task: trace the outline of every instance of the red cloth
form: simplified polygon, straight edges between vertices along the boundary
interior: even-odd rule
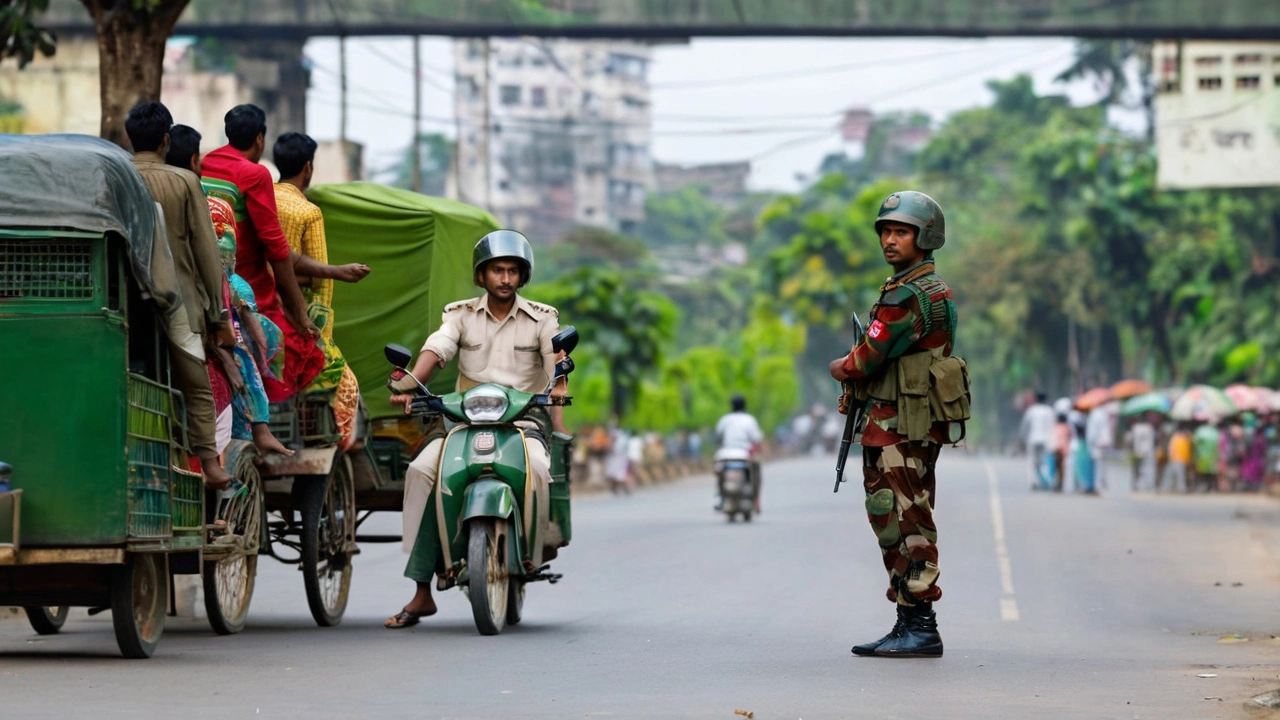
[[[212,358],[208,358],[207,365],[216,412],[220,414],[231,405],[232,394],[229,382],[224,373],[221,364]]]
[[[254,291],[259,312],[278,326],[284,334],[285,356],[284,378],[277,380],[263,376],[264,386],[269,402],[282,402],[312,381],[325,365],[325,357],[315,338],[303,338],[286,319],[269,263],[289,258],[290,247],[279,223],[274,186],[270,172],[266,167],[250,161],[239,151],[227,145],[210,152],[202,162],[202,174],[208,177],[233,183],[241,192],[243,207],[237,207],[236,243],[237,247],[235,272],[246,280]]]
[[[248,160],[237,150],[228,145],[210,152],[202,162],[202,172],[205,176],[234,183],[242,195],[243,207],[237,207],[236,243],[237,247],[235,272],[245,279],[254,291],[259,311],[284,329],[287,325],[276,289],[274,277],[270,270],[269,261],[287,259],[291,250],[279,223],[273,183],[270,172],[266,167]]]
[[[283,377],[278,379],[263,375],[264,388],[269,401],[274,403],[283,401],[311,383],[324,368],[327,362],[325,355],[318,345],[316,339],[309,340],[298,333],[290,326],[283,326],[285,359]]]

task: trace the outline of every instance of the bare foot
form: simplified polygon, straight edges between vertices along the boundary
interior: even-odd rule
[[[390,629],[401,629],[413,626],[418,624],[421,618],[430,616],[436,614],[436,607],[431,601],[429,610],[422,612],[412,609],[417,599],[415,596],[415,602],[412,602],[398,613],[389,618],[384,621],[384,627]]]
[[[221,490],[226,488],[234,481],[234,477],[225,471],[220,465],[216,457],[202,459],[201,464],[204,484],[207,488],[215,490]]]
[[[271,432],[269,426],[265,423],[253,423],[252,430],[254,443],[260,455],[265,455],[271,453],[279,454],[288,457],[294,456],[296,452],[285,447]]]
[[[437,607],[431,594],[429,583],[418,583],[417,589],[413,598],[410,602],[403,607],[403,612],[420,617],[425,617],[433,615],[437,612]]]

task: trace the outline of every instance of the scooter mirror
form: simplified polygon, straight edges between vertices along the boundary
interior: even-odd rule
[[[413,357],[412,353],[406,348],[400,345],[392,343],[388,344],[384,347],[384,354],[389,363],[400,368],[407,368],[412,361]]]
[[[572,352],[577,346],[579,339],[578,332],[574,326],[569,326],[552,338],[552,346],[554,351],[558,353],[562,351],[567,354]]]

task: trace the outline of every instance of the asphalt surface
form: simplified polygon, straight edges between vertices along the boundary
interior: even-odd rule
[[[412,585],[400,576],[405,559],[396,545],[369,545],[357,559],[350,608],[339,628],[319,629],[309,620],[298,570],[263,559],[249,627],[239,636],[215,637],[200,619],[173,617],[154,659],[119,660],[107,613],[90,619],[79,610],[59,637],[39,638],[20,620],[0,621],[0,717],[433,718],[736,718],[739,709],[760,718],[1267,718],[1249,699],[1280,684],[1280,525],[1280,502],[1261,496],[1132,496],[1120,489],[1102,498],[1031,493],[1023,460],[973,457],[944,451],[938,500],[943,598],[936,606],[947,654],[937,661],[852,658],[850,645],[882,635],[893,622],[884,576],[856,481],[832,495],[832,458],[805,458],[766,465],[765,512],[752,523],[730,525],[711,511],[712,483],[705,477],[644,490],[630,497],[591,496],[575,500],[575,539],[554,566],[566,576],[559,585],[530,587],[523,624],[493,638],[476,635],[464,595],[453,590],[440,597],[441,614],[408,631],[385,631],[380,622],[408,599]],[[370,531],[395,531],[398,515],[371,519]]]

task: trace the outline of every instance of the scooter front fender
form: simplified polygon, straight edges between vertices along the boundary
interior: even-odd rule
[[[511,518],[516,513],[517,503],[513,492],[508,484],[495,479],[482,479],[471,484],[465,489],[461,518],[463,522],[479,517]]]
[[[504,482],[492,478],[480,480],[468,486],[464,493],[460,527],[467,527],[473,519],[490,517],[507,520],[510,525],[507,535],[508,539],[508,558],[517,559],[512,564],[513,568],[518,568],[525,557],[521,517],[513,490]],[[518,574],[522,571],[514,570]]]

